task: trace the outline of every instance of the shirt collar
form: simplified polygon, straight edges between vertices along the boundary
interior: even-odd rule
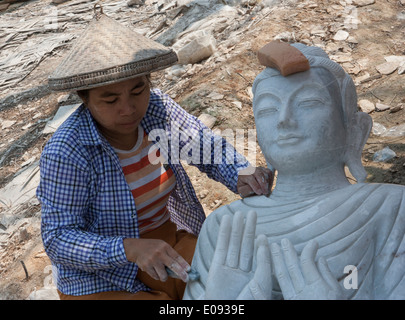
[[[83,145],[99,145],[103,144],[103,139],[97,127],[96,123],[89,110],[82,104],[79,108],[79,112],[82,112],[83,116],[80,117],[81,125],[82,130],[80,131],[80,135],[79,139]]]

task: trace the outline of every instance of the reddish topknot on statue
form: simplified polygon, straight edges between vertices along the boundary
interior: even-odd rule
[[[267,67],[274,68],[280,71],[283,76],[287,76],[296,73],[306,71],[310,69],[309,61],[301,52],[301,51],[287,43],[275,40],[262,47],[258,52],[258,59],[261,64]]]

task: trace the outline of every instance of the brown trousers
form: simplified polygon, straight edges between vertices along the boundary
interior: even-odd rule
[[[66,295],[58,291],[61,300],[177,300],[182,299],[186,285],[183,281],[169,277],[165,282],[153,279],[145,272],[138,268],[137,279],[153,290],[149,291],[141,291],[136,293],[132,293],[124,291],[113,291],[103,292],[80,296]],[[161,239],[165,241],[170,245],[190,264],[192,260],[197,240],[197,237],[182,230],[178,231],[176,226],[173,222],[168,221],[157,229],[142,235],[141,238],[156,239]]]

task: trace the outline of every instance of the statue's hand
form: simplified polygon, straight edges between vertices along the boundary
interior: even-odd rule
[[[208,276],[205,294],[205,299],[222,300],[249,299],[268,299],[271,297],[271,270],[270,257],[267,239],[265,236],[261,236],[258,241],[258,252],[257,267],[255,272],[253,272],[253,261],[256,223],[256,213],[252,211],[247,214],[246,223],[244,223],[244,214],[236,211],[233,221],[230,216],[224,216],[221,222],[217,243],[212,263],[211,264]],[[263,281],[266,279],[270,281]]]
[[[344,299],[343,291],[335,278],[332,274],[324,258],[320,258],[317,264],[314,260],[318,249],[318,245],[316,241],[311,241],[305,246],[299,260],[295,249],[289,240],[283,239],[281,242],[281,247],[274,243],[271,246],[271,253],[276,275],[285,300],[335,300]]]

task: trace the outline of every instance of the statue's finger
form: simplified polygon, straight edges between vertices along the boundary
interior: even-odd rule
[[[270,253],[270,249],[268,243],[267,237],[261,234],[258,238],[257,262],[256,272],[255,270],[254,278],[263,290],[263,291],[268,292],[271,296],[272,284],[272,265]]]
[[[274,272],[276,276],[284,298],[286,300],[292,299],[295,295],[295,291],[291,280],[289,276],[287,268],[284,261],[284,257],[280,247],[276,243],[272,243],[270,247],[271,249],[271,257],[273,262],[274,268]]]
[[[241,247],[244,223],[244,215],[241,211],[237,211],[233,217],[232,228],[230,236],[229,246],[227,256],[226,262],[229,267],[233,268],[237,268],[239,265],[239,258]]]
[[[255,211],[249,211],[246,218],[246,222],[242,240],[241,247],[239,266],[240,269],[247,272],[251,270],[254,250],[255,235],[256,229],[257,215]]]
[[[305,286],[304,278],[301,270],[299,261],[298,256],[294,247],[291,242],[287,239],[283,239],[281,242],[281,247],[284,253],[285,261],[287,269],[293,285],[297,293],[301,292]]]
[[[229,245],[229,241],[232,225],[232,220],[230,216],[231,215],[226,215],[222,217],[219,230],[217,242],[213,259],[213,264],[217,264],[221,265],[225,264],[226,259]]]
[[[251,294],[255,300],[272,300],[272,282],[271,263],[270,252],[268,244],[260,244],[257,251],[257,267],[253,279],[249,283],[249,289]],[[267,243],[267,237],[266,240]]]
[[[332,291],[336,292],[340,292],[341,288],[336,278],[332,273],[326,261],[323,257],[320,257],[318,263],[319,272],[321,273],[323,277],[330,287]]]
[[[304,276],[305,281],[307,284],[311,284],[320,279],[321,275],[318,270],[315,260],[315,258],[318,248],[318,244],[315,240],[311,240],[303,249],[300,260],[302,272]]]

